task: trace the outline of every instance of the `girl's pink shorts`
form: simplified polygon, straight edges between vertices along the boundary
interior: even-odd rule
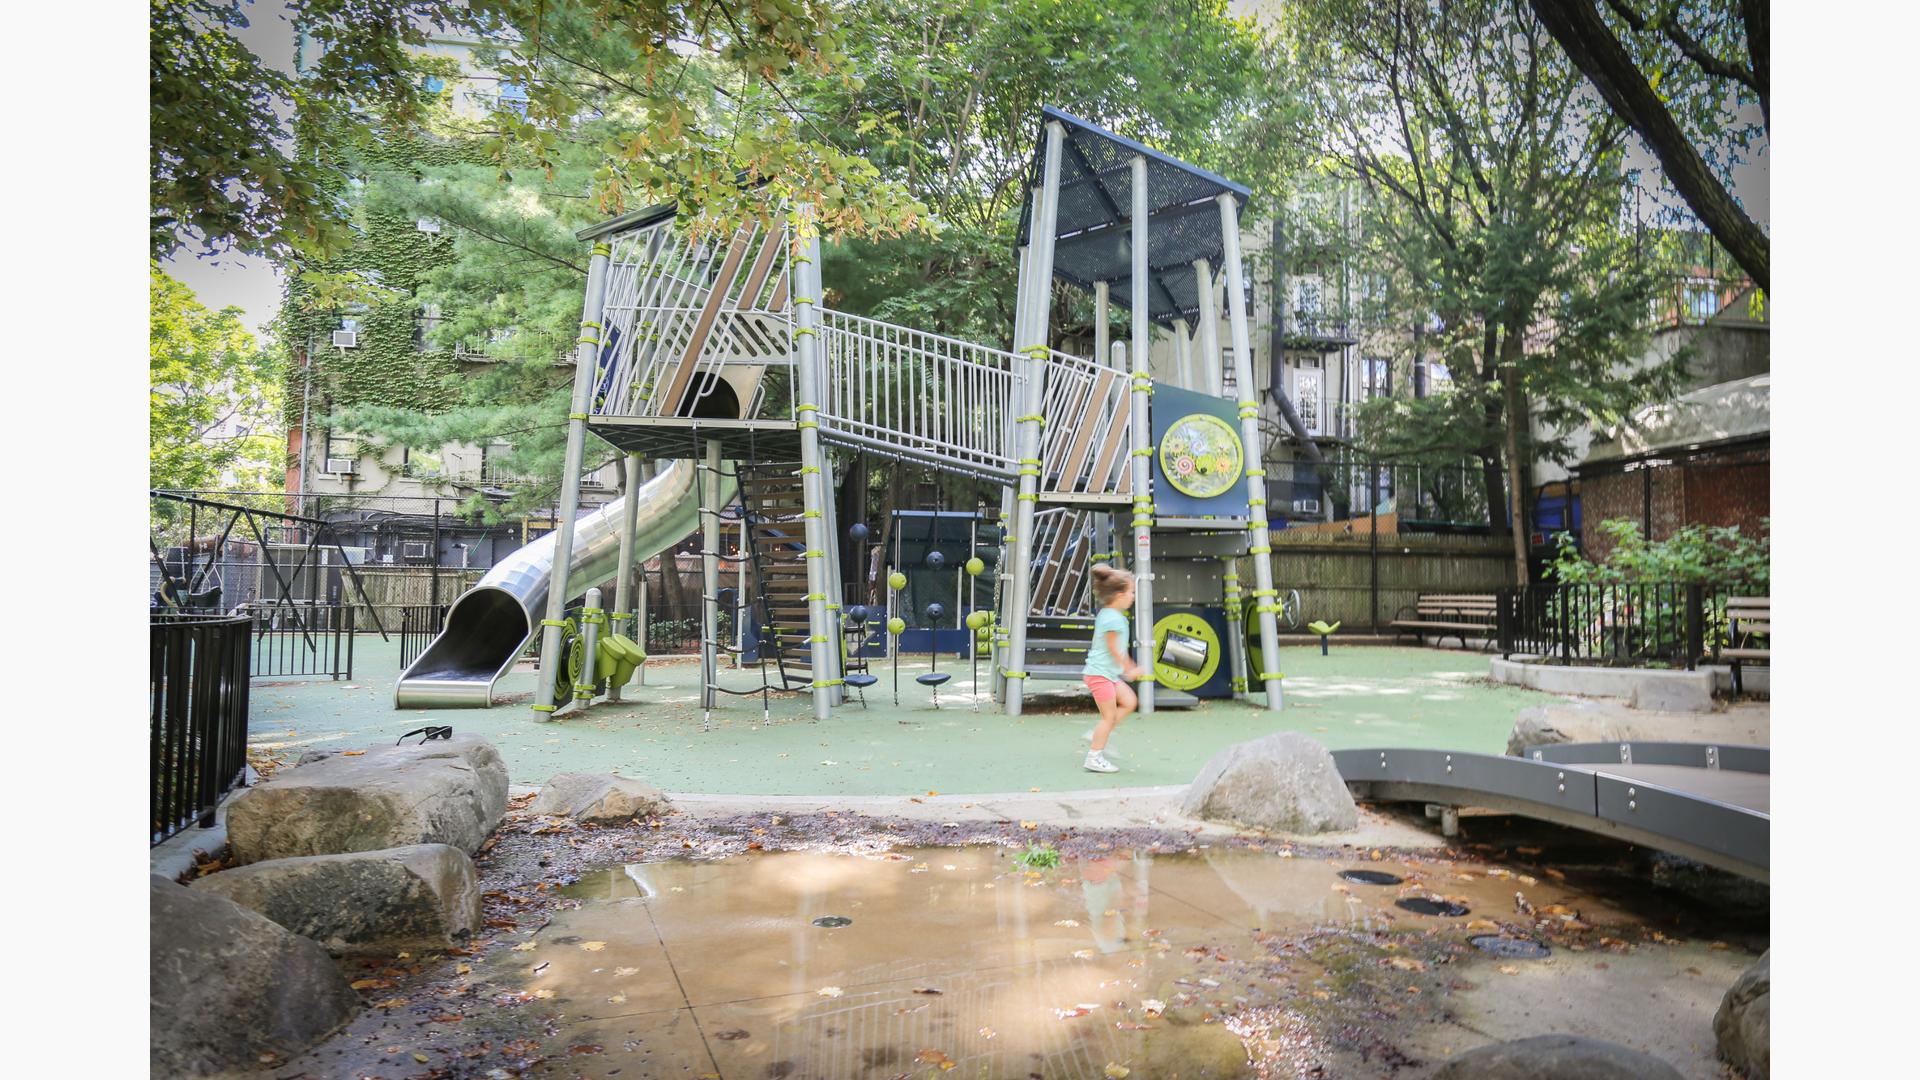
[[[1101,676],[1085,675],[1083,679],[1096,701],[1103,704],[1113,700],[1116,695],[1116,688],[1113,680]]]

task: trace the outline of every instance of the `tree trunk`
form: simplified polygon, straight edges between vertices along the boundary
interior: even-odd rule
[[[1635,129],[1654,152],[1667,177],[1712,234],[1762,290],[1769,288],[1769,238],[1740,207],[1681,129],[1661,99],[1597,11],[1592,0],[1530,0],[1533,8],[1548,30],[1615,113]]]
[[[1506,503],[1502,473],[1502,456],[1495,446],[1490,445],[1477,452],[1481,460],[1485,498],[1488,512],[1490,535],[1498,537],[1503,534],[1507,527],[1499,509]]]
[[[1508,466],[1508,501],[1515,566],[1515,585],[1525,586],[1528,582],[1527,542],[1529,533],[1524,512],[1524,480],[1520,452],[1522,427],[1526,422],[1526,413],[1520,390],[1520,374],[1517,366],[1518,356],[1513,355],[1514,363],[1503,368],[1503,389],[1505,401],[1506,455]],[[1521,337],[1510,333],[1503,351],[1518,354]]]

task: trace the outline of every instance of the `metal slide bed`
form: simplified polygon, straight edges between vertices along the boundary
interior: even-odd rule
[[[1479,807],[1522,815],[1617,838],[1680,855],[1766,883],[1769,877],[1769,748],[1760,746],[1654,742],[1560,744],[1533,748],[1526,757],[1420,749],[1355,749],[1334,751],[1336,765],[1356,798]]]

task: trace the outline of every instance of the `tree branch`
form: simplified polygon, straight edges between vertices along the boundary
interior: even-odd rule
[[[1713,235],[1762,290],[1768,288],[1770,240],[1737,203],[1687,137],[1589,0],[1528,0],[1545,25],[1615,113],[1627,121],[1652,148],[1668,178]]]

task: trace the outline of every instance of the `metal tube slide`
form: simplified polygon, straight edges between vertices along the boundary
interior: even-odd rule
[[[452,604],[443,631],[398,678],[395,690],[395,708],[488,707],[492,702],[494,684],[506,673],[529,642],[546,607],[557,534],[551,533],[513,552]],[[698,500],[694,498],[697,471],[693,460],[677,460],[629,496],[637,502],[633,546],[635,560],[643,561],[678,543],[698,528]],[[625,498],[614,501],[576,523],[568,581],[586,587],[600,584],[617,572]],[[730,468],[722,478],[721,506],[735,499],[737,484]]]

